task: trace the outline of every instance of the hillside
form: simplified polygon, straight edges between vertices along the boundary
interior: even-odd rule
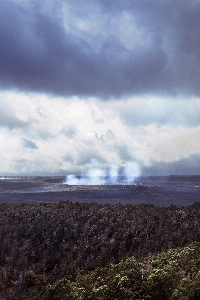
[[[129,258],[136,260],[137,264],[141,264],[147,259],[166,252],[179,247],[183,248],[194,242],[200,242],[200,203],[196,203],[190,206],[182,207],[171,206],[167,207],[158,207],[151,205],[103,205],[92,203],[82,203],[61,202],[54,204],[0,204],[0,290],[1,299],[20,299],[26,299],[38,286],[46,289],[48,285],[53,286],[64,279],[80,283],[77,278],[84,272],[97,272],[98,268],[111,268]],[[198,262],[195,257],[194,263],[197,269],[199,268]],[[187,269],[188,273],[194,272]],[[184,274],[179,277],[184,278]]]

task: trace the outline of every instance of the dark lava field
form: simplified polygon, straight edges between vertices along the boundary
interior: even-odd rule
[[[79,185],[71,185],[63,184],[65,181],[65,177],[12,177],[6,176],[8,177],[0,177],[0,202],[11,203],[52,203],[61,201],[82,202],[95,202],[101,204],[130,204],[134,205],[143,204],[152,204],[158,206],[168,206],[172,205],[183,206],[190,205],[196,202],[200,201],[200,176],[171,176],[167,177],[163,176],[140,177],[134,185],[123,184],[113,185],[87,185],[83,186]]]

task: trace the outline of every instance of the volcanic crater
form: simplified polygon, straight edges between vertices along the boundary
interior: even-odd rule
[[[53,203],[61,201],[82,202],[93,202],[101,204],[130,204],[134,205],[143,204],[151,204],[159,206],[165,206],[176,205],[181,206],[190,205],[200,200],[200,176],[161,176],[141,177],[133,184],[127,184],[107,185],[70,185],[64,184],[65,180],[65,177],[59,176],[50,177],[41,176],[33,177],[35,176],[7,177],[0,177],[0,202],[11,203]]]

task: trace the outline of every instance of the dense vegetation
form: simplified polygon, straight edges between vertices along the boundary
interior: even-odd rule
[[[152,205],[133,206],[129,205],[101,205],[93,203],[81,203],[61,202],[56,204],[43,204],[39,205],[27,204],[0,204],[0,294],[3,299],[78,299],[161,299],[200,299],[200,292],[198,288],[200,284],[200,227],[200,203],[185,207],[156,207]]]
[[[132,257],[121,262],[115,265],[111,264],[103,268],[98,268],[94,271],[84,274],[79,274],[74,282],[64,279],[57,281],[56,284],[45,287],[39,286],[30,298],[30,300],[48,300],[52,299],[75,300],[79,299],[90,300],[96,299],[103,300],[139,300],[148,299],[157,300],[155,299],[163,300],[167,299],[174,300],[185,300],[187,299],[196,300],[200,299],[200,243],[195,243],[181,249],[171,250],[163,252],[159,255],[144,259],[142,262],[139,262]]]

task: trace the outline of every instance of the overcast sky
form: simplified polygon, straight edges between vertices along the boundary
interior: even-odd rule
[[[143,175],[200,174],[200,16],[200,0],[91,0],[0,0],[0,175],[66,175],[72,173],[77,174],[87,170],[92,161],[96,161],[103,166],[113,166],[122,167],[130,163],[137,163]]]

